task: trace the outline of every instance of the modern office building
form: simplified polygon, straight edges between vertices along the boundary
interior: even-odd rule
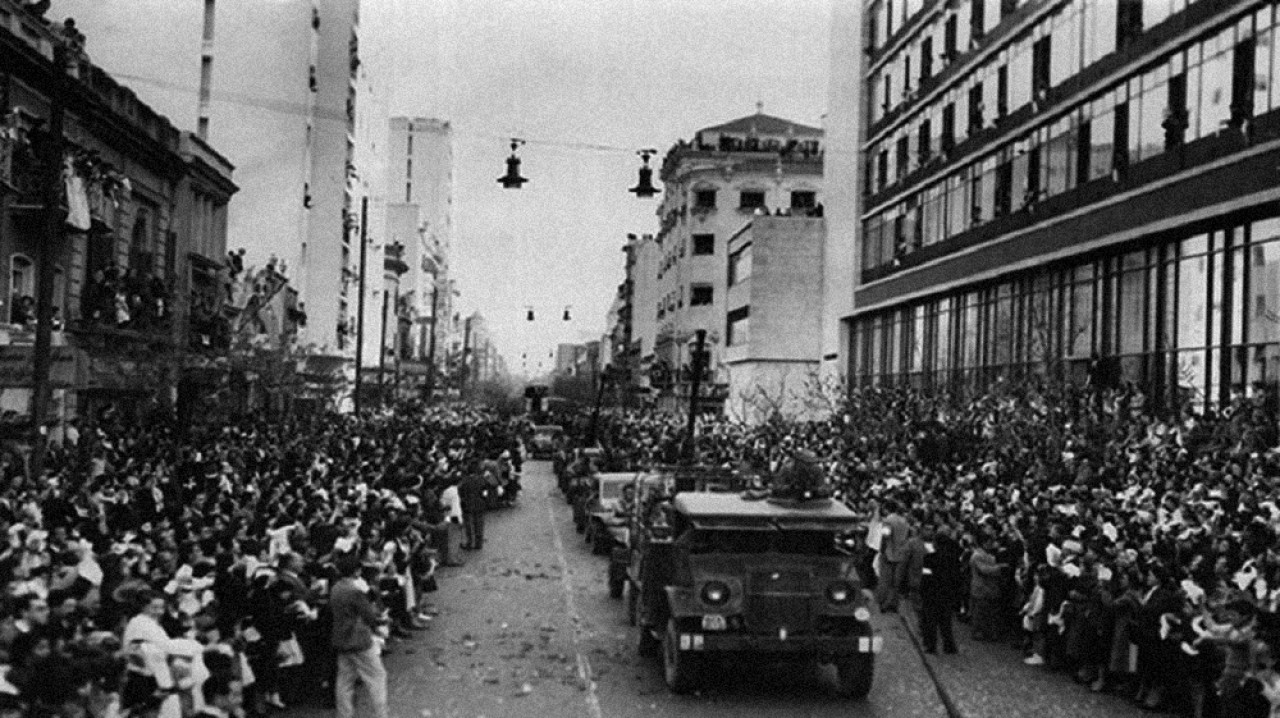
[[[846,321],[849,375],[858,383],[985,384],[1004,378],[1039,375],[1099,383],[1138,382],[1159,402],[1213,403],[1276,386],[1280,371],[1280,108],[1280,54],[1276,54],[1276,5],[1270,2],[1090,0],[1023,2],[1004,0],[876,0],[863,4],[863,32],[845,40],[864,43],[861,231],[853,276],[853,314]]]
[[[725,302],[725,248],[729,237],[754,215],[780,213],[819,214],[822,179],[822,131],[761,112],[697,131],[692,142],[681,141],[669,149],[660,168],[664,195],[658,210],[660,231],[636,247],[635,313],[653,313],[653,322],[634,320],[634,341],[640,341],[641,362],[660,405],[677,406],[688,393],[692,378],[687,368],[697,330],[706,330],[711,373],[705,382],[711,402],[724,399],[723,353]]]
[[[272,2],[234,2],[219,0],[142,4],[129,0],[55,0],[50,17],[71,17],[92,39],[87,50],[92,60],[132,87],[153,108],[222,150],[235,168],[240,192],[228,216],[228,247],[246,249],[244,264],[261,269],[273,256],[284,265],[308,317],[298,340],[320,356],[351,357],[354,348],[360,199],[378,185],[356,161],[357,145],[363,138],[356,119],[378,107],[365,96],[371,84],[359,60],[359,0],[276,0]]]

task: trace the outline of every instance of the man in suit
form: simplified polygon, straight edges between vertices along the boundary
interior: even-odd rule
[[[387,674],[381,659],[381,640],[375,640],[375,632],[383,621],[367,595],[368,587],[360,578],[361,560],[355,552],[341,556],[337,561],[337,567],[341,580],[334,586],[330,598],[330,608],[332,616],[332,645],[337,661],[337,676],[335,682],[335,698],[338,718],[355,718],[355,686],[357,679],[366,686],[372,706],[368,714],[378,718],[388,718]]]
[[[486,492],[489,486],[484,474],[476,468],[468,472],[457,486],[463,515],[466,541],[461,548],[478,550],[483,548],[484,538],[484,515],[486,508]]]
[[[911,530],[908,521],[901,513],[897,502],[892,499],[884,501],[884,510],[888,513],[881,521],[882,538],[879,557],[880,562],[879,581],[880,593],[878,600],[881,612],[896,613],[900,597],[899,593],[906,581],[906,561]]]
[[[952,626],[952,614],[962,587],[960,566],[961,552],[959,545],[951,536],[949,527],[943,525],[936,527],[931,523],[926,523],[922,528],[920,537],[923,550],[922,560],[913,568],[918,573],[912,576],[911,585],[917,589],[920,600],[920,630],[926,653],[935,653],[940,636],[944,653],[953,654],[957,651]]]

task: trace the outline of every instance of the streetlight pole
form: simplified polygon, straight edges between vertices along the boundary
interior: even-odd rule
[[[368,197],[364,196],[361,200],[360,257],[360,271],[358,285],[357,318],[356,363],[355,389],[353,403],[356,416],[360,414],[362,402],[361,394],[362,390],[363,349],[364,327],[365,283],[367,251]]]
[[[686,431],[686,461],[691,465],[695,463],[697,454],[695,445],[696,433],[696,422],[697,406],[703,368],[707,361],[707,354],[705,350],[706,330],[700,328],[696,333],[696,343],[690,357],[692,380],[690,389],[688,417]]]
[[[429,338],[428,359],[428,375],[427,379],[428,395],[428,402],[434,395],[436,372],[437,323],[438,303],[438,285],[433,282],[431,313],[431,333]]]
[[[60,41],[54,48],[53,80],[51,85],[48,133],[41,159],[43,172],[42,183],[44,195],[43,222],[44,241],[40,243],[36,298],[36,333],[33,351],[33,392],[31,410],[34,434],[30,476],[38,481],[42,475],[48,439],[44,421],[52,400],[50,377],[52,358],[52,324],[54,265],[64,244],[66,213],[63,202],[65,192],[62,179],[64,142],[63,133],[66,85],[67,49]]]
[[[471,352],[470,341],[471,343],[471,329],[472,321],[470,316],[464,321],[464,340],[462,354],[460,361],[459,401],[465,401],[465,391],[466,383],[470,369],[468,358]]]
[[[386,403],[385,380],[386,346],[386,336],[388,301],[391,292],[384,287],[382,302],[379,349],[379,371],[378,380],[379,408],[385,408]]]

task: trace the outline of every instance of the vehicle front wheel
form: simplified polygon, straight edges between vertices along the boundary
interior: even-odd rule
[[[689,651],[681,651],[679,645],[679,635],[675,619],[669,618],[663,643],[663,653],[664,675],[667,685],[672,692],[679,694],[688,693],[697,685],[703,662],[702,656],[698,656]]]
[[[874,657],[870,654],[843,657],[836,662],[837,680],[837,692],[842,697],[856,699],[861,699],[866,697],[870,691],[873,682],[874,672]]]

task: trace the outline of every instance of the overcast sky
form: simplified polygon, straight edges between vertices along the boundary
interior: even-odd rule
[[[455,227],[453,265],[466,310],[479,309],[488,320],[511,371],[520,372],[524,353],[530,373],[551,368],[550,350],[557,342],[578,341],[604,333],[604,318],[622,274],[625,234],[656,232],[655,199],[641,201],[625,191],[634,184],[639,161],[632,150],[652,146],[663,152],[679,138],[690,138],[697,129],[753,113],[759,100],[767,113],[818,126],[826,109],[830,0],[420,0],[365,0],[362,4],[362,56],[373,78],[381,78],[390,114],[450,119],[455,127]],[[520,153],[528,185],[516,192],[497,185],[512,134],[530,140]],[[572,305],[572,322],[561,321],[565,305]],[[536,321],[526,322],[525,306],[534,306]],[[578,143],[619,149],[588,149]]]

